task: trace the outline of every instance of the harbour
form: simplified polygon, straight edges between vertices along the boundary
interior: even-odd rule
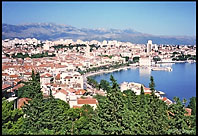
[[[187,104],[192,96],[196,96],[196,63],[174,63],[176,64],[172,64],[171,68],[174,70],[170,72],[166,71],[160,71],[162,70],[157,71],[153,71],[149,68],[137,67],[133,69],[133,68],[127,70],[115,71],[115,72],[98,75],[93,76],[93,77],[98,83],[102,79],[109,81],[110,75],[112,74],[119,84],[123,83],[124,82],[133,82],[140,83],[146,86],[147,87],[149,86],[150,78],[151,74],[154,78],[154,80],[156,85],[155,89],[166,93],[163,95],[171,100],[176,96],[180,98],[180,100],[187,99]]]

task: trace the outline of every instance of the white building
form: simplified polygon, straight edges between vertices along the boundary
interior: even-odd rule
[[[85,52],[86,57],[89,57],[90,55],[90,47],[91,46],[87,45]]]
[[[67,100],[68,92],[66,90],[62,89],[60,90],[59,90],[55,93],[53,95],[54,97],[62,100],[66,102],[67,102]]]
[[[147,54],[150,54],[151,50],[152,42],[152,40],[148,40],[147,47]]]
[[[45,50],[49,50],[49,44],[44,44],[43,49]]]
[[[139,61],[139,66],[151,66],[151,57],[149,56],[140,56]]]

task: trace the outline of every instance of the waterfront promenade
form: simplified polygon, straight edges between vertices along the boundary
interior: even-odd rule
[[[100,70],[96,72],[92,72],[84,74],[83,77],[86,78],[92,76],[98,75],[106,73],[111,73],[116,71],[125,70],[132,68],[135,69],[133,68],[137,68],[140,66],[124,66],[119,68],[107,70]]]

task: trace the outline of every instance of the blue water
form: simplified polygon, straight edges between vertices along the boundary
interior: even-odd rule
[[[172,100],[176,96],[180,98],[180,100],[187,99],[187,104],[192,96],[196,96],[196,63],[191,63],[193,64],[187,63],[176,63],[178,64],[174,64],[170,67],[174,70],[170,72],[166,71],[150,71],[145,69],[135,68],[137,69],[132,69],[117,71],[116,72],[99,75],[93,76],[93,77],[98,83],[102,79],[109,81],[110,81],[110,75],[112,74],[119,84],[125,81],[128,82],[135,82],[143,84],[147,87],[149,86],[150,78],[151,74],[154,78],[154,81],[156,86],[155,89],[164,92],[166,97]]]

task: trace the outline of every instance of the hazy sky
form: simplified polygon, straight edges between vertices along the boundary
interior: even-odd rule
[[[15,24],[32,23],[41,22],[51,22],[59,24],[65,24],[80,28],[108,28],[125,29],[130,28],[140,32],[156,35],[181,35],[196,36],[196,2],[2,2],[2,23]]]

